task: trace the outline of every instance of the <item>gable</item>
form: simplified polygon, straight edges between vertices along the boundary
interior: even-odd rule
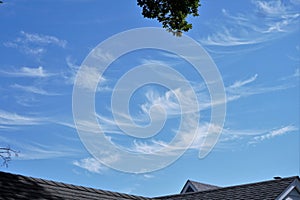
[[[300,193],[295,187],[287,196],[285,199],[286,200],[300,200]]]
[[[274,180],[255,183],[234,186],[221,188],[214,186],[191,181],[187,181],[182,192],[184,193],[175,195],[163,196],[155,198],[150,198],[133,195],[90,188],[41,179],[29,177],[2,172],[0,170],[0,199],[38,199],[61,200],[71,200],[75,199],[80,200],[142,200],[184,200],[205,199],[210,200],[214,199],[231,200],[247,199],[256,200],[266,199],[279,200],[300,200],[300,181],[299,177],[295,177],[283,178],[278,180]],[[200,191],[196,191],[199,189],[211,188],[212,187],[217,187],[216,189],[208,189]]]
[[[300,200],[300,183],[299,178],[296,178],[282,193],[276,200]]]
[[[195,190],[190,186],[188,186],[186,190],[183,192],[186,193],[195,192]]]
[[[191,183],[189,179],[185,184],[180,193],[181,194],[189,193],[194,192],[196,191],[196,187],[195,189],[194,187]]]
[[[180,194],[182,194],[194,192],[206,191],[207,190],[216,189],[220,188],[220,187],[212,185],[202,183],[189,180],[188,180],[181,191]]]
[[[226,187],[215,189],[213,189],[197,192],[174,195],[160,197],[157,199],[172,200],[185,200],[204,199],[210,200],[214,199],[231,200],[242,200],[246,199],[257,200],[267,199],[274,200],[288,200],[286,198],[295,198],[289,200],[299,200],[297,196],[295,197],[295,194],[298,195],[292,190],[299,187],[297,185],[299,182],[299,177],[291,177],[287,178],[284,178],[261,182],[241,185]],[[299,192],[298,188],[297,190]]]

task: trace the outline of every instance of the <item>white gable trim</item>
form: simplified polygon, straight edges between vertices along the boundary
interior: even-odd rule
[[[278,200],[284,200],[284,198],[286,198],[291,191],[295,188],[296,190],[300,191],[300,183],[298,179],[296,178],[281,194],[275,199]]]
[[[188,188],[191,187],[195,193],[197,190],[193,184],[188,180],[181,192],[181,194],[185,194]]]

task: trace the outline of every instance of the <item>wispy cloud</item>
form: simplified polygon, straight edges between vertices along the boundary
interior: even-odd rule
[[[76,126],[74,123],[59,121],[53,121],[56,123],[60,125],[65,126],[70,128],[75,129],[79,131],[86,131],[92,133],[98,133],[101,131],[100,130],[105,133],[112,134],[124,134],[118,127],[113,119],[97,114],[95,114],[95,118],[98,120],[99,124],[88,120],[76,120]],[[99,129],[99,125],[100,127],[102,129]]]
[[[139,112],[134,115],[130,115],[114,111],[114,115],[121,116],[119,117],[125,121],[118,121],[118,125],[115,120],[115,119],[98,113],[96,116],[102,129],[105,133],[116,134],[123,134],[122,130],[118,126],[126,127],[126,130],[132,130],[136,128],[137,124],[148,124],[151,109],[155,106],[161,108],[167,114],[167,118],[175,118],[182,115],[184,111],[187,113],[196,113],[205,110],[210,109],[212,105],[210,101],[209,93],[201,86],[193,90],[198,98],[199,109],[195,108],[194,103],[190,98],[191,95],[189,90],[184,90],[180,88],[173,90],[168,90],[164,92],[160,92],[153,87],[149,87],[144,93],[144,103],[139,104]],[[266,86],[254,84],[258,76],[257,74],[256,74],[247,79],[235,81],[234,83],[226,87],[227,99],[221,102],[213,102],[216,104],[226,103],[236,101],[239,99],[254,95],[283,90],[294,86],[290,84],[288,85],[282,84],[284,85]],[[88,121],[80,121],[77,125],[80,130],[88,130],[91,132],[99,132],[98,124],[94,124]],[[152,120],[162,120],[165,115],[161,112]],[[184,105],[179,104],[178,98],[181,99]],[[182,106],[187,109],[181,110]],[[136,123],[132,123],[133,119]]]
[[[75,60],[68,56],[66,60],[67,65],[69,68],[68,72],[64,74],[64,77],[66,81],[66,84],[70,84],[72,85],[76,82],[77,86],[82,87],[89,90],[93,90],[95,85],[97,86],[96,88],[96,92],[105,92],[113,90],[111,88],[107,86],[107,80],[103,75],[101,76],[97,76],[100,74],[99,69],[101,69],[97,67],[81,66],[77,65]],[[78,73],[80,68],[81,67],[81,69],[80,73]]]
[[[76,60],[74,59],[70,56],[69,56],[67,57],[66,58],[66,63],[69,69],[67,71],[64,75],[65,81],[66,79],[66,84],[68,84],[73,85],[76,77],[76,75],[80,67],[77,63],[76,65]]]
[[[143,174],[143,177],[147,179],[150,179],[156,177],[154,175],[150,174]]]
[[[215,102],[211,102],[209,94],[206,88],[199,84],[193,87],[194,91],[197,96],[199,108],[198,110],[194,110],[191,106],[190,112],[196,112],[206,110],[211,108],[215,104],[225,104],[229,102],[236,101],[241,98],[271,92],[283,90],[293,87],[295,87],[295,84],[290,84],[280,83],[280,82],[276,85],[270,86],[260,85],[254,84],[258,77],[258,74],[256,74],[244,80],[236,80],[233,84],[227,85],[225,89],[227,98],[223,101]],[[183,106],[189,107],[192,103],[189,98],[191,95],[190,90],[186,90],[179,88],[173,91],[169,90],[162,94],[154,90],[150,89],[145,93],[145,96],[147,101],[143,104],[141,104],[141,109],[144,113],[148,113],[152,106],[157,105],[164,109],[169,116],[179,115],[182,114],[181,106],[179,103],[177,98],[181,98],[185,105]],[[294,74],[292,75],[293,77],[297,76],[298,71],[296,70]]]
[[[188,125],[182,128],[180,137],[177,138],[171,147],[165,140],[155,138],[146,142],[143,140],[134,140],[125,148],[129,151],[137,153],[148,154],[156,154],[161,149],[167,148],[166,155],[175,153],[186,148],[197,150],[205,150],[210,148],[214,144],[214,140],[210,138],[216,137],[217,133],[221,131],[223,135],[219,141],[222,144],[227,144],[241,139],[245,140],[244,145],[255,137],[264,135],[271,132],[270,129],[260,130],[232,130],[228,128],[223,129],[218,125],[205,122],[199,124],[199,121],[195,120],[196,118],[190,117]],[[147,87],[143,93],[145,101],[139,105],[140,111],[137,116],[132,115],[127,115],[123,113],[113,113],[119,115],[123,115],[123,118],[129,119],[139,123],[149,122],[149,115],[150,111],[153,106],[158,106],[165,110],[169,118],[174,118],[179,117],[183,114],[177,98],[181,98],[182,101],[185,107],[191,107],[187,109],[188,113],[197,115],[201,111],[212,108],[209,96],[207,89],[198,82],[199,87],[194,87],[194,91],[198,98],[199,109],[194,109],[190,100],[191,95],[188,90],[180,88],[173,90],[158,90],[154,87]],[[241,98],[264,93],[283,90],[289,88],[294,87],[294,85],[281,82],[272,86],[258,85],[256,82],[258,78],[258,74],[255,74],[246,78],[234,81],[226,87],[227,97],[223,102],[215,102],[218,103],[226,103],[236,101]],[[126,136],[115,121],[113,117],[104,116],[99,114],[95,114],[98,120],[101,128],[104,132],[109,134],[114,141],[115,137],[122,135]],[[77,128],[94,133],[99,133],[98,124],[94,124],[88,121],[82,121]],[[121,125],[127,127],[134,129],[137,124],[127,122]],[[169,131],[168,134],[175,135],[178,131],[176,128]],[[192,132],[196,126],[196,135]],[[158,116],[155,120],[161,120]]]
[[[152,139],[148,142],[139,142],[135,141],[133,145],[129,150],[139,153],[146,154],[161,154],[160,150],[164,149],[163,150],[163,154],[166,156],[172,155],[176,155],[178,152],[190,149],[200,151],[206,151],[215,145],[215,140],[211,138],[214,137],[216,133],[222,132],[222,127],[206,122],[202,123],[198,125],[198,122],[192,119],[191,118],[191,122],[192,126],[196,127],[196,130],[187,128],[182,129],[179,133],[178,130],[173,130],[173,134],[178,134],[176,141],[170,143],[165,141]]]
[[[83,159],[74,161],[73,164],[74,165],[81,168],[88,170],[89,172],[96,173],[101,173],[103,170],[107,170],[107,167],[106,167],[97,160],[98,159],[92,158],[85,158]]]
[[[77,73],[76,80],[76,84],[80,87],[85,88],[83,89],[93,90],[95,89],[97,92],[98,88],[97,87],[98,83],[102,83],[102,84],[107,80],[102,76],[98,77],[99,73],[99,68],[97,67],[82,66],[80,72],[81,73]],[[96,88],[94,88],[95,86]]]
[[[8,112],[3,110],[0,110],[0,125],[4,127],[18,126],[31,125],[35,125],[43,123],[44,118],[27,116],[17,114],[17,113]]]
[[[299,130],[297,126],[291,125],[285,125],[280,128],[276,127],[275,128],[255,129],[236,129],[224,128],[222,134],[222,136],[219,141],[220,146],[226,147],[226,144],[230,144],[232,145],[235,143],[236,145],[247,144],[256,144],[265,140],[270,139],[271,139],[278,136],[283,135],[294,132]],[[228,146],[228,148],[233,148],[234,146]]]
[[[177,98],[174,92],[176,92],[171,90],[165,92],[164,94],[161,94],[154,90],[150,89],[145,94],[146,100],[147,98],[147,102],[141,105],[141,110],[145,113],[150,113],[150,109],[154,106],[158,106],[162,108],[170,115],[174,114],[177,115],[181,112],[180,106],[178,102]],[[178,94],[182,91],[177,91],[177,95]]]
[[[161,150],[163,148],[168,146],[168,144],[166,142],[157,140],[152,140],[149,142],[143,142],[137,141],[135,140],[132,147],[128,149],[131,151],[136,152],[134,153],[149,154],[155,154]]]
[[[151,154],[162,153],[158,151],[164,148],[169,148],[170,151],[164,151],[165,156],[171,155],[178,150],[190,149],[200,151],[204,151],[208,149],[213,145],[212,140],[209,140],[210,136],[217,132],[222,127],[215,126],[209,134],[208,132],[209,126],[214,126],[213,124],[207,123],[203,123],[198,126],[196,137],[194,139],[192,133],[187,131],[182,133],[180,140],[171,147],[168,142],[163,141],[159,140],[152,140],[148,142],[134,142],[134,144],[129,150],[139,153],[146,154]],[[221,136],[218,141],[216,146],[213,148],[216,150],[223,150],[230,149],[232,150],[238,147],[243,146],[249,144],[256,144],[265,140],[297,131],[300,130],[295,126],[289,125],[281,128],[266,129],[256,130],[254,129],[236,130],[228,128],[223,128]],[[192,141],[192,144],[189,143]]]
[[[281,13],[285,13],[287,9],[284,5],[280,0],[276,0],[274,1],[268,1],[270,2],[264,1],[254,1],[254,2],[257,6],[257,8],[267,15],[273,15],[277,16],[283,14]]]
[[[254,84],[258,76],[256,73],[255,75],[245,80],[240,80],[233,83],[233,84],[226,87],[227,97],[227,102],[235,101],[243,97],[246,97],[254,95],[263,94],[271,92],[280,91],[287,89],[292,88],[296,86],[295,84],[278,82],[278,84],[274,84],[270,86]],[[285,79],[281,78],[281,80],[286,80],[286,76]],[[294,76],[297,72],[293,75]]]
[[[283,81],[296,79],[300,77],[300,71],[298,67],[297,69],[295,69],[294,73],[290,75],[283,77],[282,76],[279,80]]]
[[[236,88],[241,87],[256,80],[256,79],[258,75],[256,73],[254,76],[246,80],[242,81],[237,81],[232,85],[228,86],[231,88]]]
[[[286,134],[287,133],[297,131],[298,129],[297,127],[290,125],[288,126],[287,126],[277,129],[271,131],[265,134],[254,137],[254,140],[257,141],[261,141],[273,138],[273,137],[277,137],[277,136]]]
[[[80,155],[81,152],[77,149],[66,146],[60,145],[53,145],[33,144],[28,143],[26,144],[19,145],[20,149],[20,152],[18,156],[18,159],[25,160],[30,160],[45,159],[49,159],[65,157],[76,156]]]
[[[279,0],[271,1],[263,1],[255,0],[253,1],[254,11],[241,13],[235,15],[231,15],[230,12],[224,9],[222,11],[223,16],[222,21],[216,24],[216,31],[205,38],[203,38],[199,41],[204,45],[211,46],[227,47],[251,45],[261,44],[262,43],[271,40],[288,33],[292,32],[297,29],[297,25],[300,18],[299,7],[287,2],[285,3]]]
[[[39,34],[33,33],[27,33],[23,31],[21,31],[21,34],[24,38],[25,39],[24,42],[28,42],[40,44],[52,44],[65,48],[67,43],[65,40],[58,39],[57,37],[46,35]]]
[[[7,76],[22,77],[34,77],[43,78],[55,75],[51,73],[49,73],[41,66],[40,66],[35,68],[33,67],[22,67],[19,69],[3,71],[4,70],[0,70],[0,73]]]
[[[65,157],[76,156],[81,155],[82,151],[78,150],[77,148],[73,148],[69,146],[62,145],[57,143],[53,144],[46,144],[30,141],[19,139],[21,140],[10,139],[12,138],[1,136],[0,134],[0,140],[2,145],[8,145],[19,152],[18,155],[17,160],[27,160],[48,159]]]
[[[34,33],[28,33],[24,31],[20,31],[20,37],[19,37],[12,41],[6,42],[5,41],[4,46],[11,48],[15,48],[26,54],[35,55],[40,55],[46,52],[47,51],[46,47],[49,45],[59,46],[57,47],[65,48],[67,44],[67,41],[63,40],[60,39],[54,36],[40,34]]]
[[[13,84],[15,85],[11,85],[11,88],[22,90],[26,92],[42,95],[52,96],[55,95],[59,95],[59,94],[47,92],[46,90],[39,88],[38,88],[34,86],[24,86],[17,84]]]
[[[300,72],[299,68],[297,68],[292,76],[295,77],[300,77]]]

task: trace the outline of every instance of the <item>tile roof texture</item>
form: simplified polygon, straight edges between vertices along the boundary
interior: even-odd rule
[[[196,190],[195,192],[205,191],[208,190],[222,188],[214,185],[213,185],[202,183],[194,181],[188,180],[184,186],[181,192],[180,193],[182,194],[184,189],[187,185],[191,184]]]
[[[216,189],[220,188],[220,187],[213,185],[202,183],[201,183],[194,181],[189,180],[197,190],[198,191],[203,191],[207,190]]]
[[[96,189],[68,184],[36,178],[29,177],[2,172],[0,172],[0,199],[12,200],[21,199],[40,200],[44,199],[51,200],[103,200],[192,200],[196,199],[201,200],[215,200],[219,199],[226,200],[240,200],[244,199],[259,200],[263,199],[266,200],[274,200],[297,179],[297,181],[300,181],[298,176],[256,183],[220,188],[184,194],[173,195],[154,198],[149,198],[138,196]]]
[[[234,186],[215,189],[204,191],[189,193],[182,195],[174,195],[159,197],[156,199],[165,200],[193,200],[197,199],[202,200],[220,200],[218,199],[227,200],[249,200],[247,199],[256,200],[275,200],[279,196],[280,196],[283,191],[291,185],[291,183],[297,179],[300,181],[299,177],[295,176],[295,177],[284,178],[261,182],[241,185]]]
[[[0,172],[0,199],[10,200],[21,199],[40,200],[44,199],[51,200],[111,200],[149,200],[150,198],[143,197],[108,191],[79,186],[57,182],[36,178],[27,177],[25,176],[12,174],[8,173]]]

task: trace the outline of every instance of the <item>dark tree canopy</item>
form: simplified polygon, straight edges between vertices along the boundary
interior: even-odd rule
[[[163,26],[165,28],[169,31],[178,36],[182,35],[182,31],[188,31],[192,28],[192,24],[187,22],[186,19],[188,15],[198,16],[198,8],[200,5],[200,0],[137,0],[137,4],[142,8],[142,13],[145,18],[157,19]]]
[[[179,36],[182,34],[182,30],[186,32],[192,29],[192,24],[187,22],[186,18],[190,15],[195,16],[199,15],[198,11],[198,7],[201,5],[199,0],[137,0],[137,5],[142,8],[142,15],[146,18],[157,19],[162,25],[162,26],[175,35]],[[4,1],[0,0],[0,5]]]

